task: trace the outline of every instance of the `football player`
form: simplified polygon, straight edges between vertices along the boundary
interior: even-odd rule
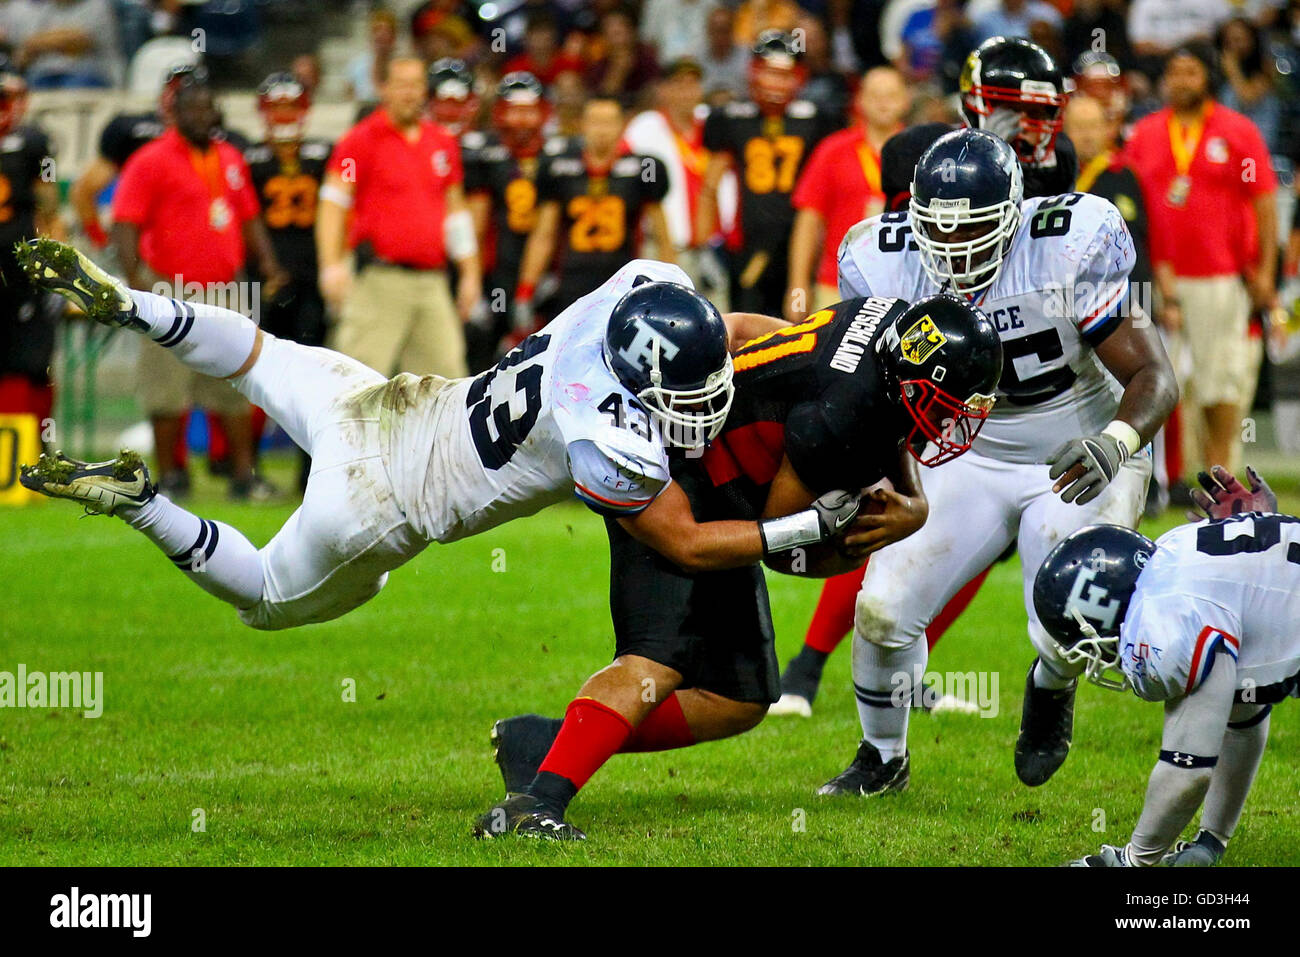
[[[288,284],[277,290],[266,289],[268,300],[262,312],[260,326],[273,335],[307,345],[322,345],[326,334],[325,304],[318,287],[315,237],[317,198],[333,143],[305,137],[310,97],[302,82],[289,72],[276,72],[267,77],[258,89],[258,103],[266,134],[265,140],[244,152],[262,208],[262,215],[277,259],[289,276]],[[304,489],[311,462],[304,452],[300,464],[299,487]],[[254,449],[262,428],[255,427]]]
[[[51,309],[46,293],[33,287],[19,268],[13,252],[16,243],[40,235],[62,237],[64,228],[58,214],[59,200],[50,139],[40,128],[23,122],[28,100],[28,88],[20,73],[7,58],[0,56],[0,255],[0,380],[6,380],[22,410],[43,420],[50,415],[54,392],[50,372],[58,317],[63,308]]]
[[[403,373],[390,380],[340,353],[275,337],[234,311],[128,289],[71,247],[44,238],[19,247],[21,264],[33,281],[78,303],[90,318],[149,336],[197,372],[223,379],[274,418],[314,462],[302,504],[266,546],[258,550],[235,528],[191,514],[156,492],[140,456],[125,451],[114,461],[89,465],[52,452],[21,471],[25,487],[121,518],[150,538],[195,584],[234,607],[243,623],[259,629],[279,629],[337,618],[378,594],[391,571],[435,541],[451,543],[575,495],[603,514],[639,516],[667,489],[670,502],[683,502],[670,482],[666,447],[699,448],[721,431],[734,393],[725,322],[676,266],[635,260],[561,316],[546,333],[531,337],[478,377],[453,380]],[[655,538],[670,560],[706,569],[751,565],[769,552],[818,543],[843,530],[857,511],[858,497],[839,494],[829,504],[807,501],[793,518],[696,524],[687,509],[659,508],[644,522],[671,521],[673,534]],[[743,315],[732,320],[738,335],[755,323]]]
[[[1129,274],[1134,262],[1133,243],[1120,213],[1105,199],[1080,193],[1024,200],[1020,162],[1007,142],[979,129],[947,133],[924,153],[916,169],[908,210],[883,214],[853,227],[840,247],[839,280],[842,295],[926,296],[944,287],[980,305],[997,327],[1006,357],[997,407],[970,454],[922,476],[931,514],[923,529],[868,565],[856,606],[853,646],[853,675],[863,738],[852,764],[818,793],[875,795],[904,788],[910,779],[906,736],[909,708],[893,706],[893,675],[923,673],[928,653],[923,631],[959,588],[1016,542],[1024,567],[1029,636],[1040,657],[1029,669],[1014,764],[1022,783],[1043,784],[1064,761],[1071,741],[1074,691],[1080,666],[1063,658],[1028,606],[1032,574],[1051,544],[1080,526],[1098,522],[1135,526],[1141,513],[1151,466],[1147,445],[1177,400],[1177,386],[1158,334],[1140,310],[1129,316]]]
[[[1143,809],[1128,843],[1121,847],[1103,845],[1098,853],[1073,862],[1073,866],[1210,866],[1220,861],[1237,826],[1265,747],[1272,706],[1300,692],[1300,518],[1277,513],[1277,499],[1252,471],[1250,491],[1217,465],[1212,476],[1200,475],[1213,497],[1199,496],[1211,520],[1179,526],[1153,542],[1129,528],[1098,524],[1074,531],[1048,553],[1036,575],[1032,594],[1037,616],[1066,659],[1076,663],[1094,683],[1120,692],[1130,687],[1144,700],[1163,702],[1165,716],[1159,756],[1150,775]],[[1200,807],[1200,827],[1192,841],[1177,841]]]
[[[697,458],[674,461],[675,485],[636,519],[607,518],[611,555],[611,608],[616,639],[614,662],[589,678],[560,720],[529,714],[496,723],[492,735],[508,796],[479,818],[474,833],[485,838],[516,833],[571,841],[585,836],[564,818],[568,803],[613,753],[666,750],[739,734],[759,724],[778,691],[773,629],[762,569],[755,565],[714,573],[663,557],[674,526],[659,516],[670,507],[709,520],[749,520],[782,515],[837,489],[859,491],[889,478],[893,487],[870,493],[878,512],[864,516],[844,539],[845,551],[819,555],[802,551],[768,559],[773,570],[820,576],[861,563],[863,556],[910,534],[925,521],[926,509],[917,476],[917,463],[932,466],[964,454],[988,416],[1003,362],[998,336],[990,321],[968,303],[950,296],[934,296],[909,304],[894,298],[855,298],[814,313],[798,326],[781,323],[735,352],[736,397],[718,438]]]
[[[695,236],[710,237],[718,227],[718,188],[726,171],[734,167],[739,183],[739,213],[740,245],[731,269],[731,302],[734,308],[773,315],[782,314],[788,275],[789,238],[796,218],[791,197],[804,163],[832,126],[813,103],[797,96],[807,77],[801,46],[791,34],[769,29],[760,35],[753,49],[749,79],[750,100],[727,104],[711,111],[704,125],[703,145],[710,153],[697,205]]]
[[[479,249],[487,251],[483,306],[487,311],[485,342],[470,351],[478,355],[478,366],[495,359],[498,344],[509,330],[525,245],[537,219],[537,173],[546,141],[542,130],[551,113],[541,83],[529,72],[513,72],[501,78],[491,110],[491,131],[468,131],[461,138],[466,194],[479,239]],[[471,369],[477,364],[472,356]]]
[[[480,105],[480,99],[476,93],[473,74],[463,60],[452,58],[442,58],[433,62],[428,69],[428,88],[429,92],[428,115],[432,121],[441,125],[455,136],[459,137],[474,127]]]
[[[536,219],[525,246],[515,294],[512,319],[516,330],[528,331],[534,324],[533,292],[554,259],[560,285],[547,312],[553,315],[603,283],[636,253],[640,225],[644,222],[661,261],[672,261],[672,246],[661,202],[668,188],[667,173],[660,159],[625,152],[621,142],[625,116],[618,98],[593,95],[583,107],[581,150],[543,156],[536,175]]]
[[[1013,144],[1020,160],[1025,198],[1053,196],[1073,191],[1079,163],[1072,143],[1060,130],[1069,87],[1049,53],[1025,39],[997,37],[987,41],[969,55],[962,74],[962,120],[966,127],[984,128]],[[826,581],[801,651],[790,660],[782,677],[783,698],[769,711],[774,715],[810,716],[826,659],[852,630],[855,600],[865,568]],[[892,136],[881,149],[881,183],[888,212],[906,210],[917,160],[937,139],[953,129],[945,123],[928,123],[910,127]],[[926,629],[927,641],[932,647],[973,599],[988,572],[982,569],[957,594]]]

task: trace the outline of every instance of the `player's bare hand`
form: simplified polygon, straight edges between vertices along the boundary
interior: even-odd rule
[[[921,528],[928,517],[928,502],[923,496],[911,497],[890,489],[877,488],[864,497],[863,508],[843,540],[841,551],[855,559],[864,559],[872,553],[909,536]]]
[[[289,274],[281,268],[267,275],[262,284],[261,296],[265,301],[272,301],[289,286],[291,280]]]
[[[318,281],[319,288],[323,298],[335,310],[341,309],[351,290],[352,278],[350,271],[345,263],[336,263],[321,267],[319,274]]]
[[[1190,510],[1186,513],[1189,521],[1215,520],[1250,511],[1277,512],[1277,497],[1262,477],[1249,464],[1246,468],[1250,489],[1245,488],[1233,474],[1221,466],[1215,464],[1209,472],[1199,472],[1198,479],[1204,490],[1194,488],[1191,493],[1194,504],[1201,512]]]
[[[457,285],[456,304],[457,312],[463,322],[468,322],[473,318],[476,308],[482,299],[482,287],[481,280],[476,276],[463,273]]]

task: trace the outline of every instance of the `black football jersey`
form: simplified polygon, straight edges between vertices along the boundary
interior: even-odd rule
[[[166,129],[164,122],[156,112],[136,114],[120,114],[111,119],[101,132],[99,146],[99,154],[120,169],[138,149],[160,136]]]
[[[35,236],[36,193],[35,184],[44,177],[52,182],[54,174],[49,140],[45,133],[36,127],[24,125],[14,129],[0,138],[0,255],[7,266],[12,264],[14,243]]]
[[[668,188],[667,169],[659,159],[634,153],[618,157],[605,175],[590,174],[581,153],[572,152],[545,158],[539,166],[536,183],[537,203],[558,202],[560,210],[558,249],[561,287],[569,301],[598,287],[635,255],[637,231],[646,204],[661,202]]]
[[[277,259],[294,280],[314,283],[318,274],[314,236],[318,194],[332,146],[330,142],[308,139],[299,144],[296,157],[284,161],[268,142],[247,148],[244,154],[261,207],[263,220],[268,230]]]
[[[795,214],[790,200],[800,172],[818,143],[829,131],[827,121],[812,102],[800,99],[789,103],[783,116],[765,117],[753,102],[737,102],[712,110],[706,119],[703,132],[703,146],[710,151],[730,154],[738,176],[740,192],[740,223],[743,250],[748,251],[781,249],[787,243]]]
[[[548,140],[539,156],[519,159],[492,132],[470,131],[460,137],[466,194],[485,193],[490,197],[491,211],[490,232],[493,254],[490,275],[499,278],[503,288],[512,289],[521,267],[524,247],[537,218],[537,173],[540,165],[549,158],[570,153],[569,144],[563,138]]]
[[[1042,166],[1022,164],[1025,198],[1043,197],[1061,195],[1073,192],[1079,171],[1077,155],[1072,142],[1063,132],[1057,135],[1054,151],[1055,162],[1050,165]]]
[[[854,298],[813,313],[805,321],[751,341],[733,357],[735,397],[722,432],[697,459],[683,458],[673,473],[712,517],[755,519],[761,515],[771,483],[786,456],[799,478],[816,496],[837,489],[861,489],[880,481],[896,464],[900,445],[910,428],[904,409],[888,393],[874,344],[909,304],[896,298]]]

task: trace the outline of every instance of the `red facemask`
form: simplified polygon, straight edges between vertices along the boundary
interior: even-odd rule
[[[932,467],[954,459],[969,450],[991,412],[994,402],[993,397],[975,395],[964,403],[926,379],[903,380],[900,387],[903,404],[914,424],[906,440],[907,448],[920,464]],[[926,441],[936,448],[932,454],[923,457]]]

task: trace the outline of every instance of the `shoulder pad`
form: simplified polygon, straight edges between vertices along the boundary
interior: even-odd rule
[[[581,175],[584,171],[584,166],[580,158],[572,157],[559,157],[552,160],[549,165],[551,174],[555,176],[570,176]]]
[[[727,103],[723,108],[724,115],[737,118],[750,118],[758,115],[759,111],[755,103],[747,101]]]
[[[641,172],[643,160],[647,158],[640,155],[629,155],[621,157],[615,161],[611,169],[611,176],[638,176]]]
[[[270,159],[272,154],[271,148],[267,145],[263,144],[258,144],[248,147],[244,152],[244,157],[247,163],[251,164],[264,162]]]
[[[306,159],[318,160],[328,159],[332,149],[332,144],[324,140],[305,140],[300,148],[300,155]]]
[[[570,145],[568,137],[562,136],[553,136],[545,141],[542,150],[543,153],[549,156],[557,156],[563,154],[568,150]]]
[[[805,119],[815,117],[818,111],[816,105],[810,101],[801,99],[797,99],[788,104],[786,111],[786,115],[791,118],[800,119]]]
[[[567,454],[576,496],[598,513],[612,517],[634,515],[645,509],[670,482],[666,461],[656,462],[622,451],[602,442],[584,439],[568,443]]]
[[[472,130],[461,134],[461,148],[475,150],[485,147],[488,143],[488,138],[482,131]]]

